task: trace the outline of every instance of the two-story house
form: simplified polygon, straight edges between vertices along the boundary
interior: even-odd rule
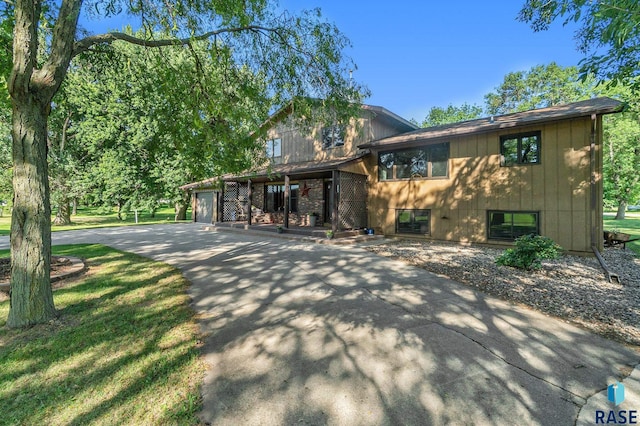
[[[194,220],[208,223],[219,221],[250,221],[267,214],[268,220],[306,226],[306,213],[319,212],[322,223],[328,223],[336,230],[370,227],[383,234],[473,243],[504,244],[523,234],[536,233],[551,237],[568,251],[585,253],[602,246],[602,116],[622,110],[622,103],[609,98],[597,98],[570,104],[422,129],[380,107],[363,106],[358,133],[353,126],[319,126],[307,136],[286,125],[286,120],[276,121],[267,134],[266,149],[273,162],[271,170],[255,170],[240,176],[223,176],[224,188],[212,188],[207,181],[186,185],[194,194]]]
[[[368,179],[363,161],[370,151],[361,149],[357,146],[376,140],[416,130],[417,126],[382,107],[363,105],[359,117],[352,119],[348,125],[319,125],[307,132],[302,132],[280,111],[268,121],[269,125],[264,142],[270,165],[250,170],[241,175],[228,175],[183,186],[185,190],[191,189],[193,194],[193,221],[207,223],[241,221],[251,223],[261,222],[308,226],[308,215],[316,212],[318,225],[331,224],[335,230],[365,228],[368,222],[367,207]],[[220,181],[226,182],[223,186],[219,186]]]

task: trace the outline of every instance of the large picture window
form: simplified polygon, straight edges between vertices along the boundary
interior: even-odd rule
[[[275,184],[273,185],[266,185],[265,198],[265,211],[271,213],[282,212],[284,211],[285,189],[285,184]],[[299,184],[290,184],[289,205],[289,212],[298,212]]]
[[[281,157],[282,154],[281,149],[281,141],[280,137],[275,139],[267,140],[266,143],[266,154],[267,158],[277,158]]]
[[[488,237],[491,239],[513,240],[523,235],[535,234],[539,234],[539,212],[501,211],[488,211]]]
[[[323,149],[327,149],[345,145],[344,144],[344,139],[345,133],[344,126],[338,125],[333,125],[322,128],[322,145]]]
[[[533,132],[514,135],[508,135],[500,137],[501,166],[509,166],[527,164],[536,164],[540,162],[541,132]]]
[[[426,235],[430,234],[430,210],[412,210],[404,209],[402,210],[396,210],[396,233],[401,234],[415,234]]]
[[[378,157],[379,175],[379,180],[383,181],[386,180],[420,178],[433,178],[448,177],[449,143],[442,143],[418,148],[405,149],[385,152],[381,152]]]

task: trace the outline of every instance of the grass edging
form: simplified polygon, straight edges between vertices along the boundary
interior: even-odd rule
[[[0,411],[8,424],[195,424],[201,405],[199,389],[205,370],[199,351],[198,327],[185,290],[189,284],[177,269],[166,264],[99,245],[54,246],[54,254],[82,257],[88,261],[89,273],[54,292],[54,301],[61,316],[50,323],[23,329],[9,329],[5,327],[9,306],[9,301],[0,302]]]

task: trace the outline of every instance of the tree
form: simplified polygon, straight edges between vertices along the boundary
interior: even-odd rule
[[[563,25],[572,22],[580,22],[580,27],[575,33],[579,51],[588,56],[580,62],[582,78],[593,75],[603,82],[620,82],[636,90],[640,89],[640,38],[640,3],[635,0],[605,0],[601,1],[567,0],[552,1],[542,0],[526,0],[518,16],[519,20],[529,23],[534,31],[540,31],[548,29],[554,20],[564,18]]]
[[[483,113],[482,107],[474,104],[465,103],[460,106],[449,105],[445,108],[439,107],[432,107],[427,116],[420,125],[422,127],[429,127],[436,126],[470,120],[480,118]]]
[[[51,1],[16,0],[12,3],[14,20],[12,69],[7,86],[12,102],[13,179],[14,197],[11,231],[11,301],[7,326],[16,327],[47,321],[56,315],[49,279],[51,238],[50,207],[47,155],[47,124],[53,99],[66,75],[72,58],[82,54],[89,56],[99,47],[120,40],[146,47],[189,45],[196,40],[211,40],[211,53],[229,52],[239,64],[263,75],[276,104],[297,96],[310,95],[328,99],[326,105],[337,108],[350,105],[359,98],[359,87],[352,85],[346,77],[350,64],[346,65],[341,52],[348,42],[335,27],[322,21],[319,11],[306,12],[299,16],[273,12],[274,4],[264,0],[249,0],[242,2],[192,0],[178,3],[153,0],[142,2],[127,0],[92,1],[72,0]],[[137,16],[142,20],[143,36],[137,36],[122,32],[89,35],[77,26],[82,9],[99,16]],[[161,30],[164,38],[159,38],[147,29]],[[51,34],[42,38],[42,32],[51,28]]]
[[[625,211],[628,204],[637,201],[640,196],[640,141],[640,122],[637,111],[627,111],[606,118],[604,129],[603,157],[604,191],[605,202],[617,205],[616,219],[621,220],[625,218]]]
[[[12,180],[11,155],[11,107],[9,97],[3,92],[0,96],[0,205],[0,215],[3,215],[6,206],[10,205],[13,197]],[[10,47],[12,36],[13,24],[8,13],[0,13],[0,56],[0,86],[5,86],[11,67],[12,54]]]
[[[171,47],[149,50],[117,41],[111,48],[111,63],[105,67],[75,61],[69,72],[65,88],[56,98],[54,110],[71,109],[73,118],[70,130],[78,156],[82,157],[85,173],[89,174],[93,199],[104,204],[118,206],[118,212],[143,208],[153,212],[159,200],[170,200],[176,207],[176,219],[183,219],[191,197],[178,187],[187,182],[225,173],[242,171],[249,166],[252,153],[263,148],[248,134],[267,118],[270,105],[265,82],[245,68],[239,67],[231,59],[212,58],[203,42],[194,42],[189,48]],[[68,176],[83,174],[76,172]]]
[[[589,98],[594,92],[595,86],[592,79],[581,81],[577,67],[562,67],[553,62],[547,65],[537,65],[526,71],[509,72],[504,78],[503,83],[495,89],[495,91],[485,95],[486,110],[489,115],[498,115],[563,104]]]

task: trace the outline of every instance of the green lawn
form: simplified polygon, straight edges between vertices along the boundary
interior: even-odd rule
[[[629,214],[629,212],[624,220],[615,220],[611,217],[605,216],[604,223],[604,230],[615,230],[632,235],[632,238],[640,238],[640,215],[636,214]],[[640,256],[640,241],[636,241],[626,245],[626,247],[631,249]]]
[[[71,217],[72,224],[67,226],[52,226],[52,231],[57,231],[78,229],[119,226],[136,225],[133,211],[123,216],[123,220],[118,220],[116,210],[114,209],[94,208],[84,207],[86,208],[78,208],[78,214]],[[171,207],[165,207],[157,211],[153,218],[147,211],[140,211],[138,215],[138,225],[161,223],[174,223],[174,209]],[[0,218],[0,235],[9,235],[11,218],[10,213],[5,212],[4,216]],[[190,218],[190,211],[187,211],[187,218]]]
[[[85,276],[54,292],[54,300],[61,317],[51,323],[18,330],[5,328],[9,305],[5,297],[0,306],[0,424],[175,424],[184,425],[197,423],[196,414],[200,408],[199,386],[204,373],[204,366],[199,356],[197,325],[186,294],[188,283],[178,270],[168,265],[99,245],[54,247],[53,253],[80,256],[88,260],[91,269]],[[0,255],[8,256],[6,249]]]

